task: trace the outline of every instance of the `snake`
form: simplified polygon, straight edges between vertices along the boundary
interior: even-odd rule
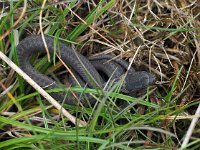
[[[19,62],[19,67],[28,75],[39,85],[48,89],[60,88],[66,85],[61,85],[55,81],[51,78],[41,73],[37,70],[31,65],[30,60],[31,56],[38,53],[45,54],[47,47],[50,54],[50,55],[57,54],[62,60],[70,69],[81,86],[87,85],[87,87],[92,88],[103,88],[106,82],[104,78],[101,76],[100,72],[102,72],[110,79],[112,78],[116,82],[120,80],[122,76],[126,74],[121,90],[122,92],[127,93],[132,93],[138,91],[147,87],[155,81],[155,76],[149,72],[143,71],[135,71],[134,67],[129,67],[129,63],[121,58],[114,59],[114,56],[108,54],[94,55],[87,58],[61,41],[59,39],[56,43],[54,38],[49,36],[44,36],[44,38],[47,46],[46,48],[41,35],[32,35],[27,37],[20,41],[16,48]],[[70,96],[66,96],[66,92],[53,92],[49,94],[55,99],[59,101],[65,100],[65,103],[74,105],[77,104],[77,100],[75,100]],[[85,106],[90,105],[87,103],[93,104],[96,102],[93,98],[89,98],[89,102],[83,98],[79,100]],[[70,77],[69,80],[73,85],[77,85],[77,84],[73,77]]]

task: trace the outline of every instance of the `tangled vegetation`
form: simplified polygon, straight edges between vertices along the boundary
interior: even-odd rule
[[[75,87],[71,87],[70,90],[85,93],[89,92],[94,94],[100,104],[86,108],[79,106],[73,106],[66,104],[61,104],[69,113],[86,123],[86,127],[80,127],[76,124],[71,123],[67,117],[66,117],[56,109],[30,86],[14,71],[15,69],[0,58],[0,149],[107,149],[200,149],[200,126],[199,121],[195,122],[195,129],[190,128],[190,124],[193,118],[198,117],[200,114],[194,115],[199,106],[200,97],[200,0],[126,0],[73,0],[69,1],[45,0],[37,0],[33,1],[21,0],[7,2],[0,1],[0,51],[18,65],[16,46],[19,41],[33,34],[43,34],[56,37],[72,47],[85,56],[89,56],[102,53],[109,54],[119,57],[127,61],[137,70],[145,70],[152,73],[156,76],[156,83],[133,97],[116,91],[113,85],[109,90],[98,93],[95,89],[87,89]],[[33,63],[37,69],[49,76],[62,82],[67,82],[63,72],[67,72],[60,61],[48,63],[48,57],[42,57]],[[129,105],[122,108],[114,104],[119,101],[127,101]],[[187,145],[183,144],[187,133],[191,129],[192,134]]]

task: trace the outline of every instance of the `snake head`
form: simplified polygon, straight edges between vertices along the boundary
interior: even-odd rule
[[[132,72],[128,73],[125,79],[124,85],[122,89],[124,89],[125,93],[133,93],[148,87],[150,84],[154,83],[155,79],[156,79],[154,75],[145,71],[135,71],[137,72]]]

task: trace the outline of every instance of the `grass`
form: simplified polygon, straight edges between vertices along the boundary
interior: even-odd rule
[[[98,53],[110,53],[114,55],[119,56],[130,62],[134,58],[132,66],[138,70],[147,70],[156,75],[157,79],[156,85],[152,85],[135,97],[128,95],[119,92],[121,82],[116,84],[112,83],[105,89],[93,89],[77,87],[69,87],[50,90],[46,92],[71,91],[81,93],[82,98],[87,93],[93,94],[99,105],[84,107],[80,105],[72,105],[61,103],[62,106],[75,117],[88,123],[86,127],[79,127],[78,123],[74,125],[71,121],[56,109],[34,90],[24,82],[22,78],[13,71],[14,68],[10,67],[1,59],[0,68],[0,149],[77,149],[154,149],[158,150],[163,149],[191,149],[195,150],[200,148],[199,132],[200,126],[199,122],[194,123],[196,126],[193,131],[189,126],[199,104],[200,96],[199,77],[200,55],[199,57],[200,19],[200,3],[180,0],[166,3],[162,1],[120,1],[112,0],[108,1],[104,0],[98,1],[63,1],[57,2],[53,0],[45,3],[42,14],[42,24],[39,24],[39,18],[43,1],[21,1],[15,1],[4,3],[5,8],[1,8],[0,14],[0,50],[18,65],[18,60],[16,52],[16,43],[22,39],[32,34],[41,34],[41,30],[40,25],[42,25],[42,30],[45,34],[56,38],[75,48],[83,55],[88,56]],[[33,58],[33,63],[36,68],[45,74],[57,81],[65,82],[66,77],[62,74],[64,69],[58,59],[54,56],[53,61],[49,64],[47,57],[40,59]],[[187,131],[192,131],[192,136],[189,137],[189,142],[185,147],[181,147]],[[116,105],[123,100],[130,104],[123,108]],[[0,6],[4,6],[1,1]],[[25,12],[21,11],[26,8]]]

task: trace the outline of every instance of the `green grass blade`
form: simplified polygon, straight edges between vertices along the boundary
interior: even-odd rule
[[[85,23],[82,23],[75,28],[68,36],[67,39],[71,41],[74,41],[88,26],[89,25],[93,22],[94,22],[95,19],[99,17],[110,8],[115,4],[116,0],[112,0],[107,3],[106,2],[105,0],[101,0],[96,8],[93,9],[90,13],[85,19],[85,21],[84,19]],[[102,7],[103,4],[104,4],[106,5]]]

